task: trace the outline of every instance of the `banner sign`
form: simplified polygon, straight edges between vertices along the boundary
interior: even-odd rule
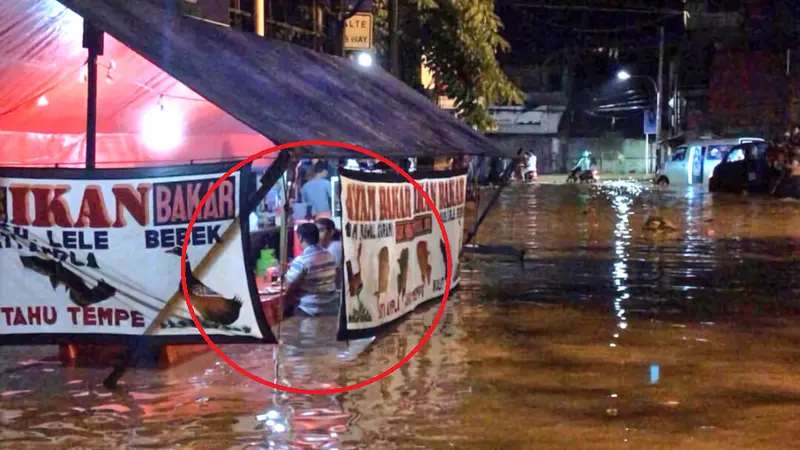
[[[203,207],[189,235],[186,228],[200,200],[232,164],[212,164],[153,168],[101,170],[0,168],[0,344],[31,344],[67,341],[100,343],[126,340],[147,333],[147,340],[154,344],[204,342],[190,317],[181,288],[181,270],[185,270],[193,307],[207,334],[216,342],[276,342],[265,320],[252,273],[246,265],[249,242],[249,221],[237,219],[248,193],[249,165],[234,173],[217,188]],[[186,266],[181,268],[181,245],[189,239]],[[164,319],[150,326],[161,312]]]
[[[343,170],[339,171],[342,212],[342,243],[344,258],[344,288],[338,339],[343,340],[356,339],[375,335],[380,328],[406,315],[419,305],[444,294],[446,277],[446,251],[441,230],[432,211],[414,186],[398,174],[383,174]],[[445,226],[454,267],[451,288],[457,286],[459,279],[459,260],[463,231],[463,219],[467,179],[466,171],[449,172],[415,172],[414,177],[429,195],[438,209]]]

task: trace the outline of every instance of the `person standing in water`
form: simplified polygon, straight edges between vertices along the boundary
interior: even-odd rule
[[[525,160],[525,165],[523,175],[523,181],[533,181],[538,178],[537,163],[537,158],[535,154],[531,151],[526,153]]]
[[[591,170],[592,166],[592,158],[591,153],[587,150],[583,150],[581,157],[578,161],[576,165],[574,166],[573,171],[580,169],[581,172],[585,172]]]
[[[333,257],[336,264],[336,283],[337,289],[341,289],[342,283],[343,249],[342,251],[341,235],[337,229],[333,220],[326,218],[318,218],[315,222],[319,230],[319,246],[329,252]]]
[[[319,246],[325,249],[333,255],[337,265],[341,265],[343,258],[341,239],[341,236],[334,223],[330,218],[318,218],[315,222],[319,230]]]
[[[331,183],[328,177],[328,169],[327,164],[323,161],[318,161],[314,166],[315,177],[306,183],[301,189],[301,193],[303,201],[311,205],[313,217],[317,217],[321,215],[324,217],[330,217],[332,209]]]
[[[296,238],[300,239],[300,245],[303,250],[291,263],[285,276],[286,288],[284,295],[289,307],[286,315],[313,316],[336,315],[339,310],[339,296],[336,283],[337,265],[332,254],[320,246],[319,239],[319,230],[315,224],[309,223],[303,223],[297,227]]]

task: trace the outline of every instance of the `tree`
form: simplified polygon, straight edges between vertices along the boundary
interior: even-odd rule
[[[496,59],[497,52],[509,51],[510,45],[498,34],[503,25],[494,11],[494,0],[396,0],[398,4],[400,61],[401,65],[399,77],[403,82],[427,95],[433,100],[443,96],[454,99],[457,116],[477,129],[486,130],[494,127],[494,121],[487,108],[490,104],[520,104],[523,98],[522,92],[510,82]],[[343,24],[365,0],[268,0],[267,36],[285,40],[313,48],[319,48],[314,42],[324,34],[325,47],[329,53],[340,54],[344,28]],[[378,59],[388,62],[389,41],[388,0],[373,0],[374,27],[373,43]],[[423,59],[437,82],[432,86],[421,86],[421,68]],[[324,27],[314,21],[314,7],[324,12]],[[357,6],[349,10],[348,4]]]
[[[456,114],[469,124],[481,130],[491,129],[495,123],[486,106],[492,104],[520,104],[523,98],[522,92],[510,82],[495,57],[498,51],[509,51],[510,45],[498,34],[503,24],[494,11],[494,0],[398,0],[399,11],[402,81],[434,98],[445,96],[455,100]],[[387,0],[378,0],[373,3],[376,17],[374,45],[379,55],[386,59],[388,48]],[[432,86],[421,86],[420,68],[423,61],[433,74],[436,83]]]

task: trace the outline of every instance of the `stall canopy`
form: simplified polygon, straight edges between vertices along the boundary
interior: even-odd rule
[[[502,154],[489,140],[379,68],[362,68],[349,60],[319,53],[280,41],[264,39],[257,36],[182,16],[170,0],[59,0],[63,4],[107,33],[240,121],[276,143],[313,139],[335,140],[363,146],[388,156],[414,156],[463,153]],[[55,9],[49,1],[24,0],[40,19],[29,26],[13,27],[16,32],[30,36],[60,18],[52,16]],[[342,152],[323,147],[315,150],[329,156],[343,156]],[[40,11],[45,3],[50,13]],[[72,51],[81,56],[81,48]],[[116,70],[123,70],[119,61]]]
[[[87,51],[82,47],[83,19],[54,0],[23,0],[0,3],[0,141],[0,165],[82,166],[85,160],[86,105],[87,101],[86,67]],[[240,158],[272,145],[269,139],[243,124],[107,34],[104,54],[98,61],[98,91],[97,158],[99,167],[151,164],[158,161],[168,162],[209,161]]]

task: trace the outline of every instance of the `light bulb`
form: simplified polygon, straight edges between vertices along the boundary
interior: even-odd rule
[[[357,55],[357,61],[360,66],[364,67],[368,67],[372,66],[373,62],[373,58],[371,54],[364,52],[362,52]]]
[[[167,152],[173,150],[180,145],[183,139],[183,135],[184,127],[183,118],[178,108],[173,105],[167,105],[161,100],[158,105],[146,111],[143,117],[141,127],[141,135],[146,146],[154,150],[161,152]]]

